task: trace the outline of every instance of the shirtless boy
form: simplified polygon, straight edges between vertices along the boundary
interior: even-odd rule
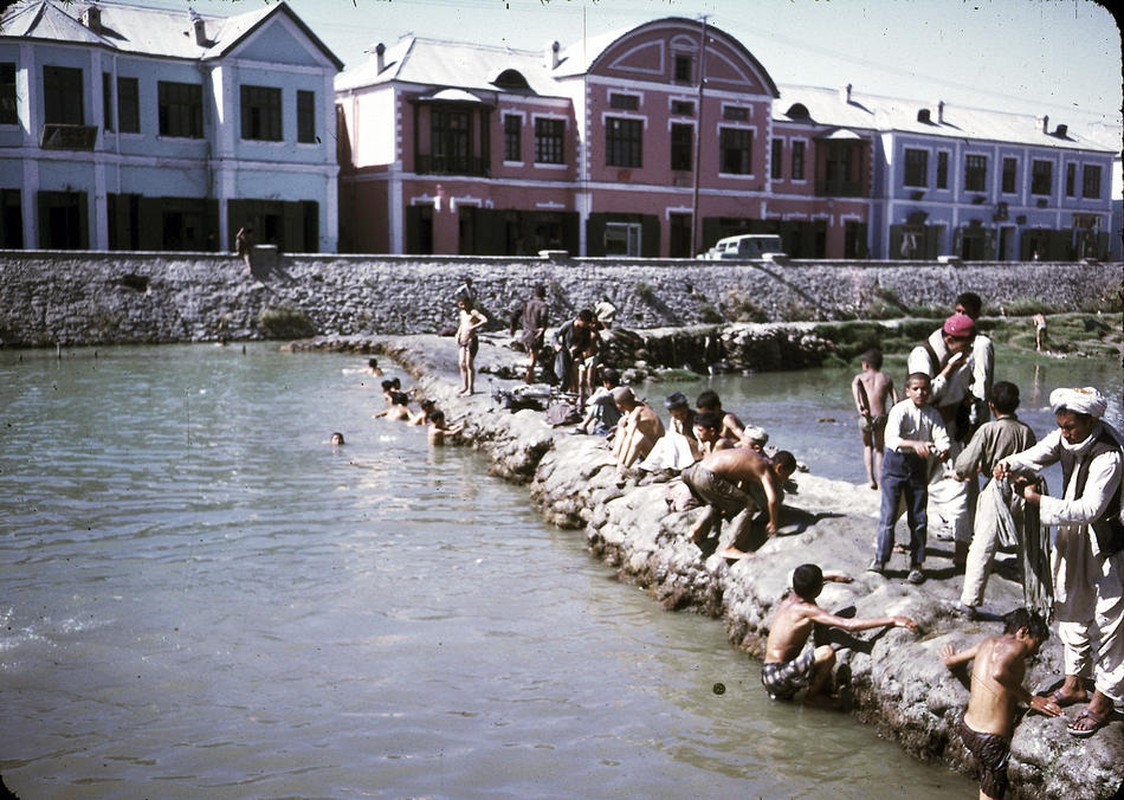
[[[464,428],[463,423],[449,426],[446,422],[444,412],[438,409],[433,409],[429,414],[428,441],[430,445],[440,446],[446,444],[448,440],[460,434]]]
[[[779,451],[770,459],[748,448],[735,447],[714,452],[684,470],[681,477],[693,494],[708,505],[707,512],[692,530],[691,541],[699,546],[713,532],[720,533],[722,518],[730,519],[743,511],[747,512],[731,544],[721,554],[731,559],[743,558],[753,546],[753,522],[759,511],[766,511],[768,519],[765,528],[766,538],[777,533],[784,484],[796,470],[796,460],[788,451]]]
[[[474,308],[472,299],[468,296],[461,296],[456,300],[459,311],[459,322],[456,334],[456,340],[458,347],[458,365],[462,380],[461,395],[470,395],[474,393],[475,372],[474,361],[479,345],[477,331],[488,322],[488,318]]]
[[[719,395],[712,390],[704,390],[696,400],[696,408],[698,412],[711,411],[718,413],[722,420],[723,426],[720,435],[735,442],[739,441],[745,424],[734,414],[723,409]]]
[[[1047,716],[1057,717],[1063,713],[1052,697],[1032,695],[1023,685],[1026,658],[1035,655],[1049,636],[1049,629],[1040,614],[1020,608],[1005,615],[1005,633],[982,640],[970,649],[959,652],[950,644],[941,650],[942,660],[950,669],[974,659],[969,702],[961,720],[959,733],[966,748],[978,762],[981,800],[1003,798],[1008,786],[1007,765],[1016,709],[1020,702]]]
[[[890,626],[902,627],[917,632],[917,625],[910,617],[900,616],[869,618],[844,618],[829,613],[815,603],[826,581],[849,583],[853,578],[841,575],[824,575],[820,567],[814,564],[803,564],[794,570],[791,591],[780,604],[769,633],[762,673],[762,682],[773,699],[790,699],[802,688],[807,687],[805,703],[818,703],[829,699],[830,693],[826,691],[835,661],[835,649],[829,644],[806,648],[815,625],[819,624],[851,632]]]
[[[863,353],[860,358],[863,371],[852,380],[852,393],[859,416],[859,426],[864,447],[864,463],[871,489],[878,489],[877,477],[881,472],[884,437],[888,408],[899,401],[898,394],[891,378],[881,371],[882,355],[878,349],[872,349]]]
[[[626,470],[639,460],[647,456],[658,439],[664,435],[664,427],[658,415],[648,404],[637,399],[632,389],[626,386],[620,386],[612,390],[613,399],[621,414],[614,440],[613,455],[618,471]]]
[[[389,420],[396,421],[408,421],[411,417],[408,405],[410,397],[408,393],[401,390],[401,385],[399,379],[388,379],[381,382],[382,391],[386,407],[373,416],[377,417],[385,417]]]
[[[721,436],[722,424],[722,417],[716,412],[708,411],[695,414],[693,429],[695,437],[699,444],[700,455],[704,457],[714,452],[735,447],[735,443]]]

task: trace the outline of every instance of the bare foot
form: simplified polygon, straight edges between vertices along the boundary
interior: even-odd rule
[[[722,557],[728,560],[739,560],[749,555],[749,554],[733,546],[729,546],[721,551]]]
[[[1082,688],[1075,691],[1067,691],[1064,685],[1044,696],[1052,698],[1057,705],[1062,708],[1079,703],[1088,701],[1088,694],[1086,690]]]

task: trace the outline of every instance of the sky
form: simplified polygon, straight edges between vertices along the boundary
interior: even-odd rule
[[[407,33],[432,38],[510,46],[522,50],[540,50],[556,39],[564,45],[666,16],[701,18],[739,39],[778,83],[838,88],[850,82],[857,92],[1048,116],[1076,130],[1095,122],[1121,125],[1122,85],[1121,33],[1114,16],[1096,0],[689,0],[288,0],[290,6],[346,65],[359,65],[376,42],[391,44]],[[275,0],[130,0],[131,4],[172,8],[193,6],[198,12],[228,15],[275,4]]]

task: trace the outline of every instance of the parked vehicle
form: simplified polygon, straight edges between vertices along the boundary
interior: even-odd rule
[[[781,239],[778,235],[762,234],[742,234],[721,239],[712,247],[697,257],[706,260],[743,259],[762,259],[766,253],[784,256]]]

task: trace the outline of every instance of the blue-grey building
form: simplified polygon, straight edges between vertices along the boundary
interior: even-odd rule
[[[337,247],[338,195],[333,81],[343,64],[283,2],[225,18],[115,4],[24,0],[9,7],[0,19],[0,248],[215,251],[232,249],[235,231],[249,224],[258,243],[273,243],[288,251],[335,252]]]
[[[1107,136],[1095,137],[1044,117],[855,93],[849,85],[839,90],[781,86],[781,98],[773,104],[776,125],[787,130],[802,123],[820,130],[815,145],[851,138],[871,146],[869,185],[869,256],[881,259],[931,259],[942,256],[998,261],[1106,259],[1118,252],[1114,247],[1114,167],[1120,151],[1107,145]]]

